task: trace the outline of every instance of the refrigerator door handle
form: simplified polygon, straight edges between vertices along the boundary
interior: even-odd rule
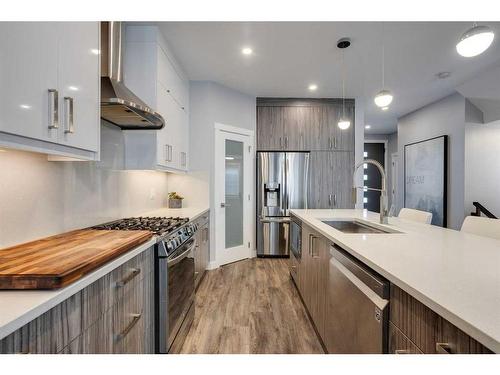
[[[286,199],[285,214],[288,215],[289,205],[289,191],[288,193],[289,186],[288,182],[289,170],[289,162],[288,157],[286,157],[285,162],[285,171],[287,184],[286,185],[285,195]]]

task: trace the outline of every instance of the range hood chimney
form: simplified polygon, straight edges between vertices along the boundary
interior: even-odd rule
[[[165,121],[161,115],[153,110],[124,85],[123,81],[122,60],[122,27],[121,22],[101,22],[101,118],[125,130],[152,130],[164,128]]]

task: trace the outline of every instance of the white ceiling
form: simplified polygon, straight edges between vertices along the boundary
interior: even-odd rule
[[[493,45],[483,54],[474,58],[463,58],[456,53],[455,44],[463,32],[473,24],[462,22],[404,22],[392,23],[358,22],[160,22],[159,25],[173,52],[191,80],[212,80],[250,95],[282,97],[341,97],[341,53],[336,47],[336,41],[342,37],[350,37],[353,43],[345,52],[346,80],[346,96],[364,99],[365,123],[372,125],[369,133],[390,133],[396,130],[397,118],[452,93],[456,87],[485,69],[500,65],[500,22],[487,23],[497,33]],[[386,86],[394,93],[394,100],[389,111],[383,112],[374,105],[373,97],[381,88],[381,63],[382,29],[384,34],[385,46]],[[435,74],[446,70],[452,73],[450,78],[443,80],[436,79]],[[241,54],[242,46],[252,46],[254,54],[248,57]],[[318,84],[318,90],[312,93],[307,90],[308,83]]]

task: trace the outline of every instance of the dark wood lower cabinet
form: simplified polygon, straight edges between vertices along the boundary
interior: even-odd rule
[[[488,349],[455,326],[401,289],[394,285],[391,285],[390,312],[390,326],[398,330],[400,334],[421,351],[426,354],[450,354],[493,353]],[[390,331],[390,354],[397,350],[395,343],[403,347],[401,350],[405,349],[404,342],[397,338],[396,333]],[[395,335],[392,344],[391,339],[392,335]]]
[[[53,354],[57,353],[74,354],[143,353],[154,353],[154,254],[152,248],[145,251],[69,298],[0,341],[0,353]]]
[[[423,352],[408,338],[395,326],[391,323],[389,323],[389,345],[388,354],[423,354]]]

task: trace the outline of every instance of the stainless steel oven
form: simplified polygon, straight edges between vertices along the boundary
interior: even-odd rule
[[[194,250],[196,245],[194,234],[196,227],[188,229],[185,235],[166,241],[159,242],[157,246],[156,265],[156,299],[157,303],[156,314],[156,352],[161,353],[178,352],[184,341],[194,318],[195,272]],[[183,229],[175,235],[180,233]]]

